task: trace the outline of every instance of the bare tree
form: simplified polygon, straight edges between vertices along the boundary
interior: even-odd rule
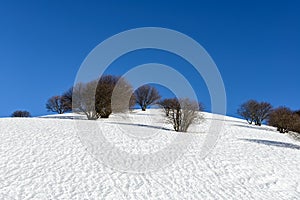
[[[123,112],[127,110],[133,105],[133,101],[132,97],[133,91],[132,86],[123,78],[117,76],[107,75],[102,77],[101,77],[98,83],[96,91],[96,100],[95,104],[96,108],[96,112],[98,113],[101,118],[108,118],[111,113],[114,112],[114,113]]]
[[[300,133],[300,116],[298,114],[294,114],[295,122],[292,128],[292,131],[299,133]]]
[[[256,111],[255,114],[255,125],[261,126],[263,121],[268,118],[269,115],[272,109],[272,105],[270,103],[266,102],[261,102],[257,104],[255,111]]]
[[[135,93],[132,93],[129,101],[129,110],[132,111],[133,110],[135,105],[136,105],[136,98],[134,94]]]
[[[174,108],[174,105],[178,104],[178,102],[177,98],[167,98],[162,100],[157,103],[164,111],[167,117],[169,116],[170,111],[173,106]],[[204,108],[203,104],[199,102],[198,105],[198,110],[203,112]]]
[[[108,118],[112,112],[123,112],[134,105],[133,90],[131,86],[125,79],[115,76],[110,75],[106,75],[97,80],[86,83],[78,83],[73,89],[72,101],[73,103],[73,111],[85,114],[89,120],[95,120],[99,118]],[[112,99],[113,93],[115,94],[113,101]]]
[[[180,132],[187,132],[188,129],[190,125],[201,120],[203,118],[199,111],[199,105],[201,105],[201,109],[203,106],[197,102],[191,100],[187,98],[181,99],[173,98],[171,99],[166,99],[165,103],[167,103],[167,109],[164,109],[166,113],[168,120],[168,122],[172,124],[175,131]]]
[[[293,114],[297,114],[300,118],[300,110],[297,110],[293,112],[295,113]]]
[[[177,102],[177,99],[173,98],[174,99],[168,98],[166,99],[164,99],[158,102],[158,105],[163,108],[166,115],[168,118],[170,111],[171,107]]]
[[[254,100],[248,100],[248,101],[244,103],[238,108],[237,113],[242,117],[247,120],[248,123],[251,124],[254,122],[256,116],[255,112],[256,114],[256,108],[258,104],[258,102]]]
[[[99,118],[99,116],[96,111],[95,108],[95,92],[98,82],[96,81],[92,81],[88,83],[79,83],[74,86],[73,91],[72,100],[72,104],[73,112],[79,113],[83,113],[87,116],[88,120],[95,120]]]
[[[296,118],[295,122],[296,121],[293,127],[292,131],[299,133],[300,133],[300,110],[296,110],[295,112],[294,110],[294,117]]]
[[[151,105],[155,104],[161,97],[159,94],[158,90],[156,88],[149,85],[144,85],[140,87],[135,91],[135,93],[136,103],[141,107],[142,111],[145,111],[148,106]]]
[[[11,116],[12,117],[31,117],[31,114],[27,111],[18,110],[14,112],[13,112]]]
[[[61,99],[63,106],[64,107],[68,110],[66,111],[71,111],[72,109],[72,99],[73,91],[73,87],[70,88],[65,92],[62,94]]]
[[[294,129],[294,125],[296,124],[297,120],[296,116],[289,108],[285,107],[281,107],[274,109],[271,113],[268,120],[268,124],[271,126],[277,127],[277,130],[281,133],[288,133],[289,131]]]
[[[261,126],[262,122],[268,117],[272,109],[272,107],[270,103],[264,102],[258,102],[255,100],[248,100],[248,101],[244,103],[238,108],[237,113],[245,119],[246,119],[249,124],[255,123],[255,125]]]
[[[65,103],[63,98],[61,97],[63,96],[54,96],[49,99],[48,100],[46,104],[46,106],[47,110],[53,112],[57,112],[59,114],[63,114],[63,113],[71,110],[71,107]]]

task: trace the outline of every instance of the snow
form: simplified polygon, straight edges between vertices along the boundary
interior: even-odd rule
[[[190,129],[190,133],[177,133],[171,130],[171,126],[165,122],[159,110],[154,109],[144,112],[138,111],[125,115],[113,115],[108,119],[102,119],[95,121],[81,120],[83,116],[71,114],[48,116],[37,118],[6,118],[0,119],[0,154],[1,158],[0,167],[0,199],[126,199],[300,199],[300,143],[283,134],[277,133],[275,129],[264,125],[260,127],[248,125],[245,121],[230,117],[224,117],[224,125],[221,130],[216,144],[204,159],[201,149],[206,137],[209,136],[209,128],[215,120],[213,114],[204,113],[205,121],[200,125],[195,125]],[[158,162],[144,164],[154,167],[148,171],[137,173],[135,167],[122,169],[114,159],[109,164],[104,149],[94,148],[97,143],[97,136],[99,132],[106,138],[107,142],[128,155],[149,155],[153,153],[161,152],[177,138],[192,137],[186,149],[177,149],[183,152],[170,163]],[[80,131],[82,127],[86,128],[86,133],[92,135],[85,135]],[[98,151],[102,152],[101,156],[97,155]],[[98,129],[94,132],[95,124]]]

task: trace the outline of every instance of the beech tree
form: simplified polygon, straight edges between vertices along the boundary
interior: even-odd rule
[[[48,100],[46,104],[46,106],[47,110],[53,112],[57,112],[59,114],[63,114],[63,113],[71,110],[71,105],[68,104],[62,96],[54,96],[49,99]]]
[[[179,99],[175,98],[172,98],[170,99],[166,99],[161,102],[164,107],[164,110],[168,120],[168,122],[172,124],[175,131],[180,132],[187,132],[187,131],[191,124],[192,124],[199,121],[203,118],[200,112],[199,111],[203,108],[202,104],[191,100],[187,98],[177,100]]]
[[[74,87],[73,92],[73,108],[74,112],[83,113],[86,115],[89,120],[95,120],[99,118],[108,118],[112,112],[116,113],[120,112],[124,112],[135,105],[135,101],[133,97],[133,90],[130,84],[124,79],[117,76],[106,75],[97,80],[86,83],[79,83]]]
[[[95,120],[99,118],[99,116],[96,111],[95,106],[95,90],[97,86],[98,82],[96,81],[90,81],[92,82],[84,83],[78,83],[74,86],[73,91],[72,100],[72,104],[73,112],[80,113],[84,113],[87,117],[88,120]]]
[[[177,103],[177,99],[175,98],[166,98],[168,99],[164,99],[158,102],[158,106],[159,105],[163,108],[166,115],[168,118],[170,111],[171,107],[176,103]]]
[[[95,106],[97,114],[102,118],[108,118],[111,113],[114,112],[116,113],[121,112],[128,110],[128,108],[133,106],[135,102],[132,98],[133,90],[131,85],[123,78],[117,76],[107,75],[102,77],[101,77],[98,83],[96,91],[96,99]],[[114,97],[113,95],[113,91],[114,93]]]
[[[294,110],[294,115],[296,119],[296,121],[293,127],[292,131],[299,133],[300,133],[300,110],[296,110],[295,112]]]
[[[281,133],[288,133],[289,131],[294,129],[294,125],[297,123],[297,119],[295,113],[294,115],[293,111],[286,107],[280,107],[275,109],[271,112],[271,113],[268,120],[268,124],[271,126],[277,127],[277,130]]]
[[[272,107],[270,103],[266,102],[258,102],[255,100],[248,100],[248,101],[244,103],[238,108],[237,113],[245,119],[246,119],[249,124],[255,123],[255,125],[261,126],[262,122],[267,119],[272,109]]]
[[[63,93],[61,97],[63,105],[68,111],[71,111],[72,109],[72,101],[73,91],[73,87],[69,88],[66,92]]]
[[[268,118],[270,113],[272,109],[272,105],[270,103],[266,102],[260,102],[259,104],[258,102],[257,108],[255,114],[255,125],[261,126],[263,121],[267,119]]]
[[[145,111],[147,107],[156,103],[161,97],[159,94],[158,90],[156,88],[149,85],[144,85],[140,87],[135,91],[135,93],[136,103],[141,107],[142,111]]]
[[[31,114],[27,111],[18,110],[14,112],[13,112],[11,116],[12,117],[31,117]]]
[[[295,120],[295,122],[292,128],[292,131],[299,133],[300,133],[300,117],[297,113],[295,116],[294,114]]]
[[[250,124],[252,124],[254,122],[255,118],[255,112],[256,108],[255,107],[257,106],[258,102],[254,100],[248,100],[248,101],[244,103],[238,108],[237,113],[242,117]]]
[[[295,113],[293,114],[297,114],[300,118],[300,110],[297,110],[293,112]]]
[[[167,117],[168,117],[170,112],[171,108],[178,104],[178,102],[177,98],[167,98],[162,100],[157,103],[164,111]],[[203,111],[204,107],[202,103],[198,103],[198,109],[199,111]]]

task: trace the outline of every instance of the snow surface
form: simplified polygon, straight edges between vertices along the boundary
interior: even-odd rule
[[[204,112],[205,120],[201,125],[194,125],[188,134],[194,136],[192,141],[183,155],[169,165],[150,172],[140,173],[132,173],[118,170],[96,159],[87,146],[83,144],[77,125],[91,129],[95,123],[108,141],[116,147],[130,154],[137,154],[161,151],[167,145],[179,134],[171,130],[171,126],[165,123],[159,110],[149,110],[145,112],[136,111],[127,115],[113,115],[108,119],[102,119],[97,121],[79,120],[80,116],[71,114],[48,116],[40,118],[6,118],[0,119],[0,199],[144,199],[300,199],[300,143],[283,134],[277,133],[274,128],[266,126],[259,127],[248,125],[245,121],[226,116],[216,145],[204,159],[201,153],[201,147],[207,134],[214,115]],[[129,135],[121,134],[129,130]]]

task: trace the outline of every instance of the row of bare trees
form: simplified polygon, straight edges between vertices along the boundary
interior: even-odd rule
[[[266,102],[258,102],[255,100],[248,100],[248,101],[244,103],[238,108],[237,113],[242,117],[247,120],[249,124],[255,123],[253,124],[260,126],[264,122],[262,121],[267,121],[267,124],[271,126],[277,127],[277,130],[281,133],[286,133],[290,131],[292,131],[300,133],[300,111],[293,111],[290,109],[286,107],[280,107],[273,109],[272,105],[270,103]]]
[[[80,83],[73,87],[68,90],[61,95],[53,96],[47,100],[46,106],[47,110],[51,112],[55,112],[61,114],[72,110],[72,103],[74,103],[74,108],[78,111],[85,113],[89,119],[108,118],[112,112],[111,103],[111,100],[114,89],[117,94],[114,99],[114,108],[121,112],[126,108],[115,108],[122,104],[123,100],[127,100],[127,97],[130,96],[129,101],[129,108],[131,108],[138,104],[144,112],[149,106],[158,102],[161,98],[161,97],[158,91],[155,87],[148,85],[144,85],[140,87],[135,91],[133,96],[133,89],[131,85],[123,78],[117,76],[107,75],[102,77],[97,81],[93,81],[86,83]],[[95,94],[95,105],[92,104],[92,95]],[[71,101],[73,97],[77,101]],[[121,102],[115,102],[119,100]]]
[[[202,105],[189,99],[167,99],[161,100],[161,97],[158,91],[155,87],[148,85],[143,85],[134,91],[131,85],[123,78],[111,75],[106,75],[97,80],[86,83],[79,83],[64,93],[60,96],[54,96],[49,99],[46,104],[47,110],[61,114],[65,112],[71,111],[85,114],[89,120],[95,120],[99,118],[108,118],[111,113],[121,113],[131,109],[136,105],[139,105],[142,111],[146,111],[147,108],[152,105],[158,105],[162,107],[166,114],[167,119],[173,126],[175,131],[186,132],[189,126],[199,120],[201,116],[199,112],[203,107]]]

